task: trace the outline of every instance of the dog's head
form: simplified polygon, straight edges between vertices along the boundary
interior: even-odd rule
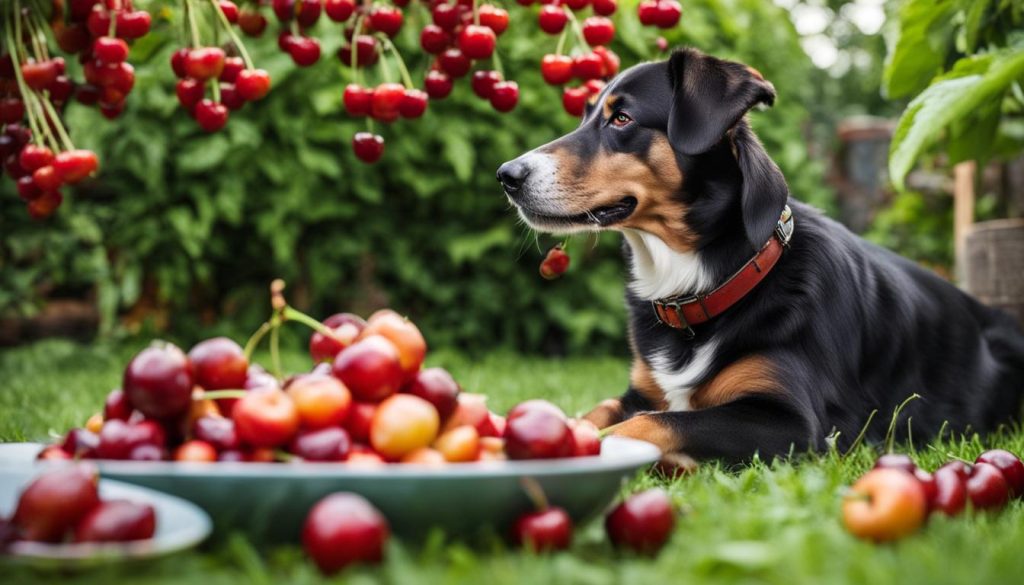
[[[728,232],[758,250],[771,234],[789,194],[783,177],[748,127],[743,115],[756,104],[773,104],[775,88],[755,70],[742,64],[710,57],[690,48],[674,52],[668,61],[636,65],[615,78],[590,103],[578,129],[500,166],[497,177],[524,220],[537,230],[560,233],[627,228],[655,236],[677,253],[694,252]]]

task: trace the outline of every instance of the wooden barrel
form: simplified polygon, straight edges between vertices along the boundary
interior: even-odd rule
[[[966,236],[965,265],[966,289],[972,294],[988,305],[1003,309],[1012,315],[1024,326],[1024,219],[1005,219],[977,223]]]

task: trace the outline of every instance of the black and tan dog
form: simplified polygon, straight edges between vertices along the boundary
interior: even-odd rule
[[[687,49],[675,52],[668,61],[637,65],[615,78],[591,104],[577,130],[500,166],[498,177],[523,219],[537,230],[562,233],[611,229],[621,232],[632,277],[628,287],[629,339],[634,356],[629,389],[618,399],[605,401],[586,416],[598,426],[657,444],[664,452],[736,461],[822,447],[837,430],[840,446],[849,445],[876,409],[881,416],[867,430],[868,439],[882,439],[895,408],[915,392],[921,396],[904,410],[898,428],[906,432],[910,418],[914,439],[933,437],[947,421],[951,430],[989,430],[1018,416],[1024,387],[1024,334],[1006,315],[984,306],[927,270],[865,241],[790,196],[785,180],[750,128],[744,116],[754,105],[774,103],[774,87],[752,68]]]

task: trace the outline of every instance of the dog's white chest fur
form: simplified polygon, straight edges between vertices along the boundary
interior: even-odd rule
[[[680,411],[692,410],[690,399],[698,384],[706,375],[712,363],[717,347],[717,342],[709,341],[697,348],[689,361],[680,368],[673,367],[674,361],[667,352],[659,352],[652,357],[649,363],[654,378],[664,393],[665,399],[669,410]]]

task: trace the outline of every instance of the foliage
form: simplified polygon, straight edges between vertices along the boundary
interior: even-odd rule
[[[376,166],[364,166],[352,155],[348,140],[365,122],[346,117],[339,98],[349,75],[332,57],[340,42],[341,26],[323,22],[315,33],[324,40],[324,57],[315,67],[301,71],[276,49],[274,28],[249,46],[258,64],[270,71],[275,85],[267,99],[235,114],[223,132],[204,136],[176,103],[169,63],[180,16],[167,2],[151,2],[156,30],[132,49],[138,79],[124,116],[111,124],[93,110],[71,105],[66,114],[76,143],[101,153],[101,176],[71,195],[51,224],[30,223],[9,181],[0,186],[0,314],[28,314],[47,297],[95,295],[108,331],[125,311],[187,335],[201,324],[227,315],[248,329],[266,317],[266,285],[274,276],[286,278],[293,303],[318,315],[344,309],[365,312],[386,303],[415,318],[435,345],[504,346],[543,351],[620,349],[624,317],[618,235],[573,242],[574,266],[561,282],[541,283],[535,270],[549,238],[537,240],[514,217],[492,177],[497,165],[570,129],[575,123],[559,108],[560,91],[543,84],[537,67],[543,54],[554,50],[555,40],[538,32],[534,8],[509,4],[513,24],[498,44],[506,74],[521,84],[521,103],[511,115],[501,115],[473,96],[464,80],[448,100],[432,103],[425,118],[384,128],[386,154]],[[822,165],[809,157],[802,133],[812,95],[811,66],[783,9],[759,0],[694,0],[687,3],[682,26],[666,35],[672,44],[691,44],[709,52],[751,63],[775,83],[781,96],[775,109],[751,116],[767,147],[788,175],[794,195],[821,204],[827,201]],[[620,3],[616,49],[626,65],[655,57],[654,31],[639,28],[633,0]],[[422,6],[411,7],[398,42],[418,81],[428,65],[418,49],[418,30],[429,16]]]
[[[889,166],[892,180],[899,187],[917,159],[945,133],[947,151],[952,163],[970,159],[984,161],[994,156],[1020,152],[1024,147],[1019,128],[1024,96],[1020,83],[1024,77],[1024,0],[907,0],[899,10],[899,32],[885,71],[884,86],[890,97],[915,96],[899,120],[891,146]]]
[[[842,527],[839,511],[845,487],[872,465],[879,447],[864,445],[846,457],[830,454],[796,456],[793,461],[752,464],[737,470],[707,463],[694,474],[669,481],[647,473],[623,489],[632,491],[655,485],[665,486],[681,510],[674,536],[655,559],[611,550],[599,521],[580,527],[569,552],[537,556],[509,549],[503,542],[452,543],[435,534],[424,542],[394,541],[382,567],[358,567],[329,580],[319,576],[297,546],[257,550],[242,535],[164,560],[59,575],[61,584],[153,583],[362,583],[404,584],[429,583],[511,585],[521,584],[612,585],[618,583],[716,585],[760,583],[908,585],[1014,583],[1024,571],[1024,502],[1017,500],[999,514],[966,514],[953,519],[936,514],[919,533],[899,542],[881,545],[852,538]],[[0,353],[0,370],[8,374],[0,398],[0,441],[45,437],[46,431],[81,423],[98,406],[107,390],[119,380],[125,358],[143,342],[116,347],[50,341]],[[546,397],[571,412],[623,390],[629,369],[625,360],[604,358],[541,359],[494,353],[477,360],[448,351],[430,355],[431,364],[447,366],[466,388],[489,393],[494,410],[503,411],[523,398]],[[921,467],[931,470],[955,456],[971,460],[988,446],[1024,452],[1024,431],[1016,429],[991,436],[939,441],[917,448],[898,446],[897,451],[911,453]],[[5,583],[54,583],[56,575],[5,565]],[[309,365],[304,357],[289,351],[286,362],[298,368]]]

